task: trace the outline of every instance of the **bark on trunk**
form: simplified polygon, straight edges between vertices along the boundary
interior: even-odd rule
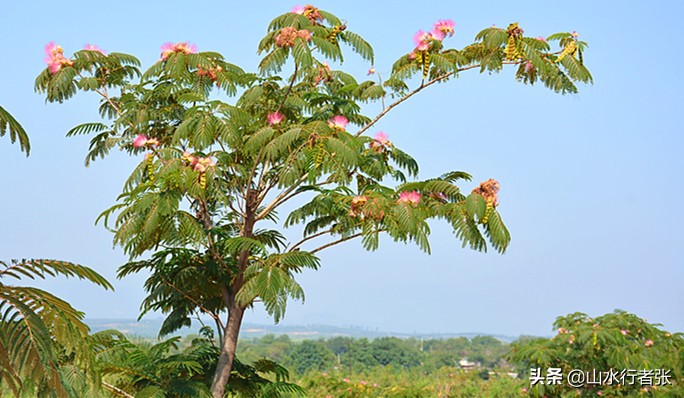
[[[214,398],[223,398],[226,386],[229,380],[233,365],[241,325],[245,309],[236,302],[235,296],[243,285],[244,281],[244,273],[248,263],[249,254],[249,250],[245,250],[240,253],[238,260],[239,273],[234,280],[233,285],[224,291],[224,296],[228,309],[228,320],[224,332],[224,337],[222,346],[211,388],[211,393]],[[255,203],[256,193],[248,188],[245,197],[245,215],[243,227],[240,235],[246,237],[253,237],[253,230],[255,222],[255,210],[259,203]]]
[[[211,388],[211,393],[214,398],[223,398],[226,386],[229,380],[235,356],[239,333],[245,309],[234,302],[229,311],[228,321],[225,328],[223,343],[217,365]]]

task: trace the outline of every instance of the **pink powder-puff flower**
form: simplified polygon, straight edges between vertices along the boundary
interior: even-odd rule
[[[380,131],[374,136],[374,140],[379,144],[385,146],[383,145],[387,145],[389,142],[388,137],[386,133],[382,131]]]
[[[442,41],[443,40],[445,36],[443,32],[442,31],[437,29],[433,29],[433,30],[429,32],[429,34],[430,38],[438,41]]]
[[[148,138],[144,135],[141,134],[137,136],[136,137],[133,142],[133,146],[136,148],[140,148],[146,145]]]
[[[578,37],[578,33],[575,31],[573,31],[571,35],[571,36],[575,38]]]
[[[189,152],[185,151],[182,155],[181,160],[193,166],[197,163],[197,158],[194,156]]]
[[[303,15],[306,8],[306,6],[302,5],[297,5],[293,7],[291,13],[301,15]]]
[[[419,203],[421,199],[421,195],[419,192],[415,191],[404,191],[399,194],[399,198],[397,202],[398,203],[408,203],[410,204],[415,205]]]
[[[346,383],[350,383],[350,379],[348,378],[344,378],[342,381]]]
[[[455,25],[453,21],[454,20],[449,19],[447,20],[440,20],[436,23],[434,25],[434,30],[439,31],[442,33],[442,37],[448,36],[452,36],[454,35],[454,31]]]
[[[90,51],[98,52],[103,55],[106,55],[106,53],[101,49],[97,46],[92,44],[85,44],[84,49]]]
[[[650,347],[654,345],[654,342],[652,340],[648,339],[647,341],[646,339],[645,345],[646,347]]]
[[[133,146],[136,148],[139,148],[147,146],[156,146],[160,145],[158,139],[154,138],[150,139],[141,133],[140,135],[136,136],[133,142]]]
[[[530,61],[529,61],[525,64],[524,69],[526,73],[531,73],[535,68],[532,62]]]
[[[171,55],[175,53],[192,54],[196,53],[197,49],[195,45],[187,42],[174,43],[166,42],[161,47],[162,50],[161,55],[161,60],[167,60]]]
[[[619,331],[621,332],[620,333],[625,336],[628,334],[628,331],[623,329]]]
[[[430,42],[430,41],[432,37],[430,33],[427,33],[421,30],[420,30],[413,36],[414,43],[416,46],[415,50],[420,51],[425,51],[429,48]]]
[[[543,42],[546,42],[546,38],[545,38],[542,36],[538,36],[536,39]]]
[[[275,111],[277,112],[269,113],[267,117],[267,121],[269,125],[274,125],[279,123],[283,120],[284,116],[284,115],[279,112]]]
[[[369,75],[369,76],[375,73],[376,71],[374,67],[371,67],[368,71],[367,75]]]
[[[337,115],[328,121],[328,124],[333,130],[344,131],[349,122],[347,118],[341,115]]]
[[[61,46],[57,45],[53,42],[51,42],[45,46],[45,53],[46,55],[44,60],[48,64],[48,68],[51,74],[55,74],[64,66],[72,66],[74,62],[64,57],[63,50]]]
[[[205,157],[207,158],[200,158],[196,159],[196,163],[194,165],[194,169],[195,171],[199,171],[201,173],[205,172],[208,168],[212,168],[216,165],[215,164],[214,160],[209,157]]]

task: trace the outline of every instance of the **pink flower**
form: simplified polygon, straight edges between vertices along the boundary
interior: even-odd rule
[[[409,203],[413,205],[415,205],[419,203],[421,199],[421,195],[419,192],[415,191],[404,191],[399,194],[399,198],[397,202],[398,203]]]
[[[133,142],[133,146],[136,148],[140,148],[146,146],[157,146],[159,145],[159,141],[155,138],[149,139],[144,135],[141,134],[137,136],[136,137]]]
[[[533,63],[530,61],[528,61],[525,65],[524,69],[525,71],[525,72],[529,73],[533,71],[535,69]]]
[[[136,137],[133,142],[133,146],[136,148],[140,148],[144,146],[147,142],[148,138],[144,135],[141,134],[141,135],[136,136]]]
[[[199,171],[201,173],[205,172],[208,168],[212,168],[215,166],[215,162],[210,157],[207,157],[203,158],[197,158],[195,163],[194,165],[194,169],[195,171]]]
[[[453,36],[455,24],[454,24],[453,20],[449,19],[447,20],[440,20],[436,23],[434,25],[434,30],[436,31],[440,31],[442,35],[442,38],[448,35],[449,36]]]
[[[302,15],[303,15],[306,8],[305,6],[301,5],[297,5],[293,7],[291,13]]]
[[[384,146],[385,145],[389,143],[388,137],[386,133],[382,131],[380,131],[374,136],[374,140],[379,144]]]
[[[442,41],[444,38],[445,37],[443,32],[442,31],[437,29],[433,29],[429,34],[431,38],[438,41]]]
[[[645,346],[648,347],[653,346],[654,344],[654,342],[652,340],[648,339],[647,341],[646,339]]]
[[[348,383],[350,382],[350,379],[349,378],[345,378],[344,377],[343,382]]]
[[[185,151],[182,155],[181,160],[188,163],[192,166],[194,166],[197,162],[197,158],[194,156],[189,152]]]
[[[367,75],[371,75],[375,73],[376,71],[374,67],[371,67],[368,71]]]
[[[568,330],[562,327],[561,327],[557,330],[559,334],[567,334],[568,332]]]
[[[162,51],[161,56],[161,60],[167,60],[171,55],[175,53],[192,54],[196,53],[197,49],[195,45],[187,42],[174,43],[166,42],[161,47]]]
[[[621,332],[620,333],[626,336],[628,333],[628,331],[623,329],[619,331]]]
[[[538,36],[536,39],[543,42],[546,42],[546,39],[542,36]]]
[[[522,391],[524,393],[528,392],[528,390],[525,386],[524,388],[523,386]]]
[[[575,31],[573,31],[571,35],[575,38],[578,37],[578,33]]]
[[[269,125],[274,125],[279,123],[283,120],[284,116],[284,115],[277,111],[272,113],[268,114],[267,119]]]
[[[420,30],[413,36],[414,43],[416,46],[416,50],[419,51],[425,51],[429,48],[430,42],[432,35],[421,30]]]
[[[90,51],[98,52],[103,55],[106,55],[106,53],[98,47],[95,45],[89,44],[85,44],[84,49]]]
[[[53,42],[51,42],[45,46],[45,53],[46,55],[44,60],[48,65],[49,70],[51,74],[55,74],[64,66],[72,66],[74,62],[64,57],[63,50],[61,46],[57,45]]]
[[[347,118],[341,115],[337,115],[328,121],[328,124],[332,129],[340,131],[344,131],[349,122]]]

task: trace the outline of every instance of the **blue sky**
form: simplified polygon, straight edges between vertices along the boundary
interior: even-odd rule
[[[564,96],[516,82],[511,69],[494,76],[471,71],[446,84],[434,86],[394,110],[378,124],[396,145],[412,154],[421,164],[421,177],[431,177],[452,169],[470,172],[475,180],[463,186],[466,191],[490,177],[501,181],[500,210],[513,236],[511,247],[505,255],[464,250],[446,226],[434,224],[431,256],[413,247],[384,240],[379,251],[367,253],[356,242],[324,252],[322,270],[304,273],[299,279],[307,294],[306,304],[291,303],[283,323],[357,325],[397,332],[478,332],[549,335],[555,317],[578,311],[597,316],[620,308],[676,331],[684,331],[684,279],[682,181],[684,141],[680,121],[684,92],[683,78],[677,70],[684,60],[677,41],[683,32],[679,2],[621,2],[619,7],[585,1],[569,3],[505,2],[404,2],[390,6],[365,1],[321,1],[314,4],[348,21],[349,29],[362,35],[375,47],[377,72],[386,74],[394,60],[412,49],[412,34],[445,17],[456,21],[456,35],[446,44],[459,48],[468,45],[481,28],[518,21],[529,36],[576,30],[590,45],[584,57],[596,84],[580,87],[580,94]],[[100,3],[68,1],[41,8],[20,1],[4,5],[0,20],[3,60],[0,64],[0,103],[21,121],[31,137],[32,153],[28,159],[5,137],[0,140],[0,258],[59,258],[92,266],[116,285],[112,294],[78,281],[53,280],[37,284],[66,299],[91,318],[137,317],[144,275],[115,280],[115,269],[126,260],[119,248],[112,248],[111,233],[93,223],[99,212],[113,204],[130,170],[140,160],[118,154],[84,168],[88,137],[64,138],[73,125],[97,119],[97,99],[84,94],[64,104],[47,104],[33,89],[33,81],[43,68],[43,46],[52,40],[62,45],[67,55],[92,42],[105,50],[136,54],[147,67],[158,59],[161,44],[168,41],[191,41],[201,50],[219,50],[230,61],[253,71],[259,61],[255,50],[270,20],[297,3],[281,2],[139,2]],[[362,78],[369,66],[350,53],[343,67]],[[269,322],[267,316],[259,309],[247,314],[245,322]]]

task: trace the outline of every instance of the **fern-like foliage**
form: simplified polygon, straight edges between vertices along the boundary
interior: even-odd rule
[[[190,397],[212,397],[209,388],[220,350],[216,346],[213,333],[209,327],[203,327],[200,331],[200,335],[185,347],[180,347],[180,337],[173,337],[154,344],[149,342],[132,340],[116,330],[101,331],[89,337],[105,384],[111,386],[110,391],[120,391],[130,396],[145,397],[185,398]],[[246,398],[273,397],[278,398],[285,396],[304,396],[304,390],[295,384],[288,382],[290,373],[284,368],[271,360],[263,359],[251,364],[244,364],[236,359],[233,376],[227,388],[227,393]]]
[[[7,111],[0,105],[0,138],[8,134],[11,142],[13,143],[18,141],[20,146],[20,150],[25,152],[28,157],[30,150],[30,144],[28,136],[26,132],[19,122]]]
[[[59,276],[74,277],[87,280],[106,289],[112,289],[111,285],[101,276],[88,267],[62,261],[33,259],[7,263],[0,261],[0,345],[0,379],[17,396],[27,392],[33,392],[39,397],[70,397],[76,386],[63,374],[70,370],[62,365],[65,359],[70,357],[75,374],[82,375],[92,383],[98,384],[97,374],[87,339],[89,329],[83,322],[84,314],[74,309],[70,304],[43,290],[31,287],[15,286],[7,284],[7,278],[26,278],[33,279]]]

